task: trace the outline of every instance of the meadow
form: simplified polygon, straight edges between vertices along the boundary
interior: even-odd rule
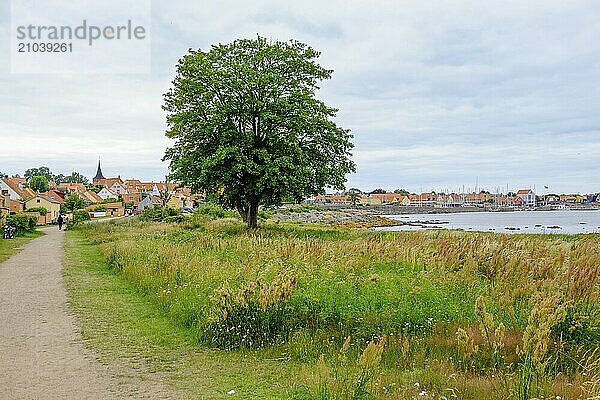
[[[523,399],[538,398],[585,399],[600,395],[600,236],[518,235],[448,231],[404,232],[379,232],[341,227],[262,221],[258,229],[248,230],[241,221],[222,212],[210,212],[162,222],[132,218],[80,226],[76,229],[98,250],[106,270],[127,280],[169,318],[196,338],[198,347],[222,349],[229,353],[250,352],[259,359],[280,361],[291,367],[282,376],[289,399],[409,399],[413,398],[460,399]]]

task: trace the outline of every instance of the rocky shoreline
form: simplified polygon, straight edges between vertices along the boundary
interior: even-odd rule
[[[364,209],[356,209],[328,210],[324,209],[322,210],[314,210],[298,212],[280,212],[272,214],[271,218],[281,221],[312,223],[318,223],[333,226],[344,226],[356,228],[364,228],[405,225],[404,222],[382,216],[381,214],[374,210]]]
[[[442,229],[449,222],[436,218],[436,215],[460,212],[480,212],[486,210],[474,207],[468,208],[440,209],[428,207],[401,207],[402,212],[398,212],[398,207],[391,208],[386,206],[352,207],[318,207],[311,206],[274,210],[270,217],[276,220],[294,222],[323,224],[331,226],[342,226],[354,228],[374,228],[396,226],[410,226],[433,229]],[[431,218],[410,221],[401,219],[408,216],[395,219],[388,217],[392,215],[407,215],[410,214],[429,214]],[[514,227],[505,227],[506,231],[515,231],[521,229]],[[561,226],[549,226],[548,229],[561,229]]]

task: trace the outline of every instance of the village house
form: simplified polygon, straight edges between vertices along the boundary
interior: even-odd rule
[[[110,189],[106,187],[104,187],[96,194],[103,200],[105,200],[111,198],[117,199],[118,198],[118,194],[114,192]]]
[[[136,207],[136,210],[139,212],[143,211],[144,209],[153,207],[155,205],[162,205],[162,201],[161,201],[160,197],[151,195],[147,195],[149,196],[144,197]]]
[[[574,204],[580,204],[584,202],[585,198],[584,196],[577,194],[562,194],[564,195],[560,195],[560,200],[565,203]]]
[[[127,193],[122,195],[123,201],[123,202],[128,203],[130,203],[136,206],[140,203],[142,199],[142,195],[139,190],[135,189],[128,189]]]
[[[80,192],[80,196],[87,202],[92,204],[101,202],[103,199],[96,193],[92,191],[87,190],[81,193]]]
[[[50,190],[41,194],[44,194],[43,195],[58,201],[62,204],[64,201],[66,197],[66,193],[56,190]]]
[[[440,208],[446,208],[459,207],[463,205],[462,196],[453,193],[447,195],[442,193],[437,196],[435,207]]]
[[[25,178],[15,177],[10,178],[0,178],[0,190],[7,190],[10,197],[13,200],[21,201],[36,195],[35,191],[31,189],[26,187],[26,182]]]
[[[127,194],[128,192],[121,179],[120,176],[116,178],[110,178],[106,180],[106,187],[107,187],[118,196],[120,195]]]
[[[410,202],[410,206],[417,206],[430,207],[435,205],[438,196],[434,193],[422,193],[420,194],[410,194],[408,195]]]
[[[361,194],[358,200],[358,203],[362,205],[377,205],[381,204],[381,199],[372,197],[366,194]]]
[[[522,189],[517,191],[516,195],[523,200],[524,205],[527,207],[535,207],[536,205],[536,196],[532,189]]]
[[[125,179],[123,183],[125,187],[129,192],[133,189],[134,189],[138,191],[143,191],[144,189],[142,182],[136,179]]]
[[[185,195],[180,193],[177,193],[173,195],[172,194],[166,206],[175,209],[180,209],[186,207],[191,207],[192,205],[191,201],[189,197]]]
[[[373,193],[375,194],[370,194],[369,197],[378,199],[380,200],[380,204],[394,204],[401,203],[405,196],[400,194],[392,193]]]
[[[125,215],[125,210],[124,206],[122,202],[113,202],[109,203],[97,204],[87,206],[85,209],[89,211],[100,210],[105,213],[105,216],[111,216],[117,217]]]
[[[25,211],[34,208],[42,207],[47,210],[47,214],[45,216],[45,223],[50,223],[56,220],[60,212],[61,202],[53,198],[43,195],[39,194],[25,201],[24,202]]]

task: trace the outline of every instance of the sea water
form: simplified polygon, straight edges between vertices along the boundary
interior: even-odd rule
[[[473,212],[438,214],[426,214],[392,215],[387,217],[412,224],[400,226],[376,228],[380,230],[391,230],[395,231],[431,229],[461,229],[467,231],[479,231],[505,233],[569,234],[590,233],[600,233],[600,210],[559,210],[555,211],[525,211],[503,212]]]

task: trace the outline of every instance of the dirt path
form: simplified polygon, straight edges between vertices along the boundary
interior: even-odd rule
[[[95,361],[92,354],[86,350],[80,337],[75,319],[67,312],[66,293],[61,276],[64,233],[54,228],[43,229],[46,235],[33,240],[24,246],[22,251],[0,265],[0,399],[111,399],[115,397],[109,389],[111,385],[110,375],[107,369]]]

